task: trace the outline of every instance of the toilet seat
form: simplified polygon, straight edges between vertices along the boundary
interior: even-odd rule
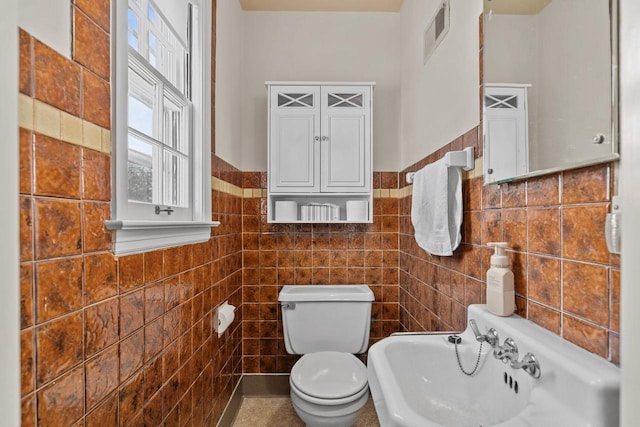
[[[305,354],[294,366],[291,371],[290,382],[293,388],[314,400],[322,401],[331,400],[349,401],[358,398],[361,393],[367,389],[367,373],[366,366],[353,354],[329,351]]]

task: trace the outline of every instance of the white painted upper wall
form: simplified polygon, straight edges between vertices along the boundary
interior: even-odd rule
[[[242,104],[243,89],[242,84],[242,57],[243,45],[242,41],[243,13],[239,3],[234,0],[217,1],[216,23],[215,94],[215,154],[237,168],[243,170],[243,151],[241,130],[243,117]]]
[[[216,154],[242,170],[267,170],[267,100],[264,82],[269,80],[372,81],[378,82],[374,91],[374,170],[400,170],[423,158],[479,124],[478,18],[482,10],[482,0],[451,0],[451,23],[449,32],[425,66],[422,60],[422,34],[436,10],[440,0],[405,0],[400,13],[280,12],[242,12],[235,1],[218,2],[216,111]]]
[[[624,237],[622,241],[622,257],[625,261],[621,264],[621,328],[624,332],[621,336],[621,362],[622,366],[621,385],[621,427],[635,426],[640,418],[640,406],[637,399],[640,394],[640,364],[634,362],[640,359],[640,334],[636,331],[640,320],[640,312],[637,308],[637,302],[640,298],[640,287],[637,280],[640,275],[640,263],[636,262],[640,253],[640,225],[636,219],[640,214],[640,199],[638,195],[637,184],[640,180],[640,119],[640,66],[640,42],[638,22],[640,22],[640,3],[636,0],[620,0],[620,51],[624,53],[620,57],[620,100],[621,144],[624,148],[620,164],[620,187],[624,209]]]
[[[373,95],[374,108],[373,121],[373,154],[374,170],[396,171],[400,162],[397,143],[399,135],[400,75],[400,17],[398,13],[282,12],[243,12],[242,107],[242,170],[267,170],[267,93],[264,81],[375,81],[376,85]]]
[[[0,187],[0,197],[3,201],[3,208],[0,212],[0,233],[2,240],[0,247],[0,269],[2,273],[2,283],[0,287],[0,340],[2,347],[0,354],[0,419],[3,426],[16,427],[20,425],[21,418],[20,337],[20,304],[19,245],[19,200],[18,187],[19,177],[18,94],[19,43],[18,39],[19,9],[22,4],[17,0],[3,0],[3,10],[0,16],[0,50],[4,56],[0,64],[0,95],[2,110],[0,117],[0,167],[3,183]]]
[[[71,4],[69,0],[20,0],[19,5],[19,26],[30,34],[68,58],[71,58],[71,48],[72,44],[71,39]]]
[[[244,10],[265,11],[306,11],[315,12],[322,11],[343,12],[348,11],[371,12],[397,12],[400,8],[403,0],[377,0],[373,1],[369,0],[239,0]]]
[[[405,0],[401,10],[401,37],[402,67],[401,108],[400,171],[420,160],[480,123],[479,108],[479,66],[478,51],[479,47],[478,22],[482,9],[482,0],[450,0],[450,30],[427,63],[423,65],[422,50],[423,33],[441,2],[440,0]]]

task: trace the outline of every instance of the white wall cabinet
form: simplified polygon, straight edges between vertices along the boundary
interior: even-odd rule
[[[268,222],[372,222],[372,97],[373,83],[272,82],[267,82],[269,102],[268,191]],[[308,217],[305,212],[308,205],[329,205],[334,209],[331,218]],[[290,215],[283,217],[275,214],[277,201],[295,201],[297,205],[297,217]],[[349,200],[368,201],[368,212],[363,216],[361,211],[357,216],[347,215],[347,204]]]
[[[528,143],[528,111],[527,90],[530,85],[485,84],[484,103],[484,166],[485,170],[484,177],[485,183],[500,182],[529,172],[528,156],[529,152]]]

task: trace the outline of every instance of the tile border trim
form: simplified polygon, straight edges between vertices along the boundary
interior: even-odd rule
[[[105,153],[111,154],[111,131],[86,120],[79,118],[50,105],[23,94],[19,94],[18,114],[19,118],[19,127],[51,137],[69,143]]]

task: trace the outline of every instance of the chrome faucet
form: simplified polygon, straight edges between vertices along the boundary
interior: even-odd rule
[[[502,345],[499,344],[499,337],[497,332],[494,328],[490,328],[486,334],[481,334],[479,329],[474,319],[470,319],[469,324],[478,342],[486,342],[494,349],[493,354],[495,358],[500,360],[504,363],[508,363],[514,369],[522,369],[535,379],[541,378],[541,370],[540,365],[537,359],[532,353],[528,353],[518,362],[519,353],[517,345],[513,339],[509,337],[504,341]]]
[[[532,353],[527,353],[519,362],[518,359],[519,355],[518,348],[514,340],[510,338],[505,339],[504,343],[494,348],[494,357],[500,360],[504,363],[508,363],[514,369],[522,369],[535,379],[540,378],[541,372],[540,365],[536,358]]]
[[[514,340],[510,337],[504,340],[504,344],[494,347],[494,357],[500,360],[504,363],[509,363],[513,368],[515,362],[516,364],[519,356],[518,348]]]
[[[538,361],[535,356],[531,353],[527,353],[521,361],[512,361],[510,364],[511,367],[515,369],[522,369],[526,372],[531,376],[536,379],[540,378],[541,374],[541,370],[540,365]]]
[[[481,334],[477,325],[474,319],[470,319],[469,323],[474,333],[475,337],[478,342],[487,342],[494,350],[498,346],[499,342],[499,338],[496,330],[492,328],[488,330],[486,334]]]

